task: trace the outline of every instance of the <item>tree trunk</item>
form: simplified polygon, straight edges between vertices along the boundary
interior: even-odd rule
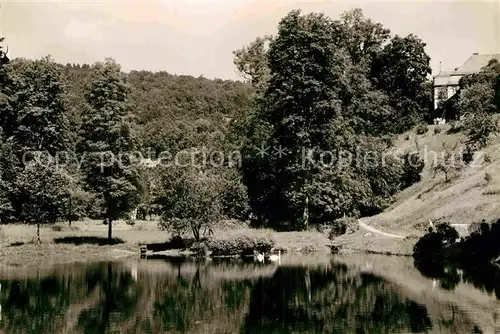
[[[112,219],[108,217],[108,243],[111,244],[112,236]]]
[[[308,205],[309,203],[308,196],[306,196],[305,203],[304,202],[304,207],[303,216],[304,226],[307,231],[308,228],[309,220]]]
[[[40,233],[40,223],[37,223],[37,242],[39,246],[41,244]]]
[[[68,219],[69,227],[71,227],[71,222],[72,224],[71,218],[72,220],[71,216],[72,218],[72,202],[70,197],[69,200],[69,212]]]
[[[201,227],[196,226],[192,226],[192,230],[194,237],[196,241],[199,241],[200,233],[200,231]]]

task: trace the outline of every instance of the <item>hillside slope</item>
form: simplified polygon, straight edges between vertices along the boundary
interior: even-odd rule
[[[458,172],[453,175],[446,182],[444,173],[433,173],[433,161],[447,150],[458,151],[462,145],[463,134],[452,130],[450,124],[429,126],[428,133],[421,135],[407,133],[401,136],[395,143],[395,152],[403,152],[408,150],[421,152],[425,162],[425,167],[422,173],[422,180],[398,194],[393,204],[383,212],[377,215],[360,219],[362,223],[389,234],[395,234],[405,236],[417,236],[423,234],[427,228],[429,219],[433,221],[440,220],[455,224],[479,222],[483,219],[494,221],[500,217],[500,159],[500,138],[494,138],[487,147],[475,154],[474,161]],[[360,231],[354,234],[340,237],[336,241],[350,249],[409,254],[417,238],[392,238],[382,233],[375,233],[371,230],[365,229],[362,224]],[[440,127],[441,133],[435,133],[435,127]]]
[[[497,138],[491,142],[489,146],[474,155],[474,161],[446,181],[443,173],[433,173],[432,164],[436,156],[439,157],[445,149],[451,149],[455,146],[455,152],[460,149],[463,136],[460,132],[456,133],[451,133],[449,124],[439,126],[429,126],[429,131],[424,135],[410,134],[414,138],[406,139],[407,134],[397,141],[396,147],[401,150],[418,148],[424,158],[425,166],[421,181],[405,190],[398,195],[392,206],[379,215],[365,219],[367,224],[383,227],[384,225],[393,226],[397,228],[420,229],[422,224],[427,224],[428,219],[435,220],[439,219],[455,224],[477,222],[483,219],[492,220],[500,218],[500,152],[497,148],[500,142]],[[441,127],[441,133],[434,133],[434,127]],[[490,179],[486,180],[487,173]]]

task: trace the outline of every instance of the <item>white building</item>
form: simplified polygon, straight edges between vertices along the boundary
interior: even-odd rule
[[[459,81],[464,75],[477,73],[493,59],[500,61],[500,54],[483,54],[473,53],[463,65],[451,71],[440,71],[440,73],[434,77],[434,109],[437,109],[440,101],[445,101],[455,95],[459,87]]]

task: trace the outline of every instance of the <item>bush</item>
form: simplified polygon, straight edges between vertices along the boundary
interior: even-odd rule
[[[436,225],[436,231],[441,237],[443,241],[449,244],[453,244],[459,237],[459,233],[448,223],[440,223]]]
[[[347,218],[340,218],[335,220],[332,225],[331,228],[329,235],[329,239],[332,240],[337,237],[346,234],[351,234],[358,230],[359,229],[359,225],[357,219],[355,218],[349,217],[345,217]]]
[[[212,256],[232,256],[237,255],[244,256],[253,255],[255,251],[262,253],[269,253],[275,244],[275,240],[268,236],[264,237],[244,236],[239,236],[239,237],[228,239],[211,239],[207,240],[208,249],[212,252]]]
[[[108,238],[101,237],[87,236],[69,236],[67,237],[63,237],[54,239],[54,243],[59,244],[72,244],[77,245],[88,244],[101,245],[99,246],[106,245],[113,245],[125,243],[121,238],[112,238],[110,243]]]
[[[159,243],[148,244],[147,249],[152,251],[154,252],[167,250],[178,249],[187,249],[193,246],[195,242],[195,238],[183,238],[178,235],[176,235],[172,237],[167,242]]]
[[[128,217],[125,219],[125,223],[130,226],[134,226],[135,224],[135,220],[130,217]]]
[[[63,228],[61,227],[63,226],[58,225],[54,225],[51,227],[52,231],[59,232],[61,232]]]
[[[486,172],[484,178],[487,184],[488,183],[492,180],[492,175],[490,173]]]
[[[484,157],[484,162],[487,163],[491,163],[491,156],[489,154],[485,154]]]
[[[474,159],[474,151],[470,150],[471,149],[466,149],[466,151],[462,153],[462,159],[465,164],[470,164]]]
[[[441,133],[442,129],[441,131],[441,128],[438,126],[434,128],[434,134],[438,134]]]
[[[209,253],[209,249],[207,243],[204,241],[198,241],[200,242],[196,242],[191,246],[190,251],[197,257],[206,257]]]
[[[422,135],[427,133],[428,131],[428,126],[426,124],[422,123],[418,125],[417,125],[415,129],[417,135]]]
[[[421,179],[421,173],[425,165],[423,160],[418,153],[405,153],[402,157],[402,174],[401,181],[402,189],[406,188],[420,181]]]

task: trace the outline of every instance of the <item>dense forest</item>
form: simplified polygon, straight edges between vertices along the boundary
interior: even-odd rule
[[[234,64],[244,78],[244,82],[139,71],[124,73],[113,59],[93,64],[58,64],[49,57],[38,60],[12,59],[3,54],[0,71],[0,218],[3,223],[20,221],[39,225],[64,220],[71,221],[85,216],[105,220],[111,239],[113,221],[126,218],[136,207],[142,215],[154,212],[161,216],[160,226],[171,231],[192,233],[198,239],[201,231],[224,219],[251,220],[254,225],[297,230],[313,225],[336,223],[339,218],[372,215],[389,206],[397,192],[419,181],[423,163],[418,154],[407,152],[399,156],[386,156],[396,136],[428,121],[432,106],[432,82],[428,79],[431,72],[424,42],[414,35],[395,36],[381,24],[364,17],[360,9],[346,11],[337,21],[320,14],[292,11],[279,22],[276,35],[258,37],[254,42],[234,52]],[[472,150],[484,145],[488,135],[497,131],[490,115],[498,111],[498,64],[491,63],[485,74],[462,81],[464,88],[458,107],[465,114],[476,112],[480,106],[488,104],[465,125]],[[473,131],[483,125],[487,131]]]

